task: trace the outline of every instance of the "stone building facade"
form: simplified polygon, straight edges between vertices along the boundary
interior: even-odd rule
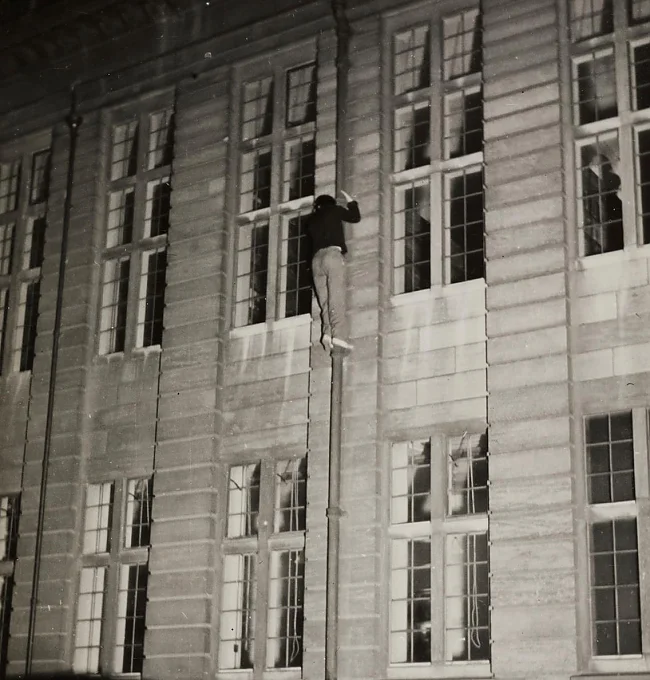
[[[347,230],[348,311],[354,352],[344,360],[337,674],[342,678],[484,678],[649,677],[650,667],[650,487],[648,465],[650,389],[650,3],[646,0],[349,0],[345,11],[351,28],[347,102],[337,112],[337,28],[326,0],[151,1],[4,2],[0,55],[0,677],[20,675],[31,643],[34,671],[74,670],[149,678],[314,679],[325,677],[330,359],[319,344],[318,307],[311,293],[303,226],[316,194],[336,192],[337,114],[347,126],[344,188],[358,198],[363,220]],[[69,210],[54,396],[49,396],[62,241]],[[38,600],[32,609],[34,564],[40,542]],[[72,157],[70,114],[82,116]],[[41,506],[43,456],[48,449],[46,492]]]

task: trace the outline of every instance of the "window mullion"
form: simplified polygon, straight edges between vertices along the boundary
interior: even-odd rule
[[[646,497],[637,500],[638,513],[637,520],[637,529],[639,572],[639,590],[641,614],[641,633],[643,650],[650,650],[650,498]]]
[[[118,601],[117,596],[120,574],[119,556],[121,548],[121,525],[123,498],[123,480],[118,479],[113,482],[113,496],[112,513],[110,525],[110,540],[105,581],[105,596],[104,600],[100,657],[100,669],[104,672],[114,673],[122,670],[113,667],[114,663],[113,655],[115,646],[116,626]]]
[[[647,413],[645,409],[641,408],[636,408],[632,410],[633,426],[634,456],[635,494],[637,502],[641,499],[649,499],[650,493],[648,471],[648,430]]]
[[[620,42],[625,40],[628,18],[628,3],[624,2],[613,2],[612,6],[614,29],[614,37],[615,41]]]
[[[642,649],[650,651],[650,493],[648,475],[648,412],[642,408],[635,408],[632,413],[633,421],[634,451],[635,486],[637,513],[637,526],[639,573],[640,580],[639,587],[641,614],[641,623]]]
[[[432,169],[440,166],[443,156],[444,117],[443,113],[444,91],[442,59],[442,47],[443,41],[442,22],[438,20],[433,22],[430,27],[431,82],[430,95],[430,161]],[[443,238],[444,226],[442,219],[443,202],[441,173],[435,173],[431,174],[430,189],[430,242],[431,286],[440,286],[445,282],[443,262],[444,258]]]
[[[115,631],[115,620],[117,605],[117,600],[116,595],[119,575],[117,565],[111,561],[105,568],[104,593],[102,613],[100,646],[99,655],[99,668],[101,673],[111,673],[114,671],[113,666],[113,655]]]
[[[270,565],[270,557],[269,538],[273,530],[274,476],[274,464],[271,460],[261,462],[258,531],[257,579],[257,590],[255,604],[256,616],[254,666],[254,673],[253,677],[257,680],[262,678],[266,665],[266,659],[269,593]]]
[[[618,171],[621,179],[621,190],[624,247],[631,247],[642,242],[642,237],[639,233],[636,217],[635,198],[635,190],[634,133],[631,123],[630,78],[628,54],[628,46],[622,31],[616,31],[615,36],[615,70],[619,128],[619,152],[620,158]]]
[[[125,354],[131,351],[135,346],[137,330],[137,318],[138,301],[142,253],[133,243],[129,253],[129,278],[128,282],[125,337],[124,342],[124,350]],[[137,212],[137,203],[138,199],[136,197],[136,211],[134,217],[134,232],[138,229],[137,224],[139,220],[139,212]]]
[[[444,588],[445,540],[446,482],[446,442],[444,436],[434,434],[431,438],[431,585],[431,602],[430,606],[431,628],[431,663],[441,663],[444,658],[444,614],[445,592]]]
[[[137,161],[137,170],[133,180],[135,194],[134,199],[134,205],[132,249],[130,269],[125,340],[125,351],[129,351],[137,345],[137,332],[139,304],[139,294],[142,265],[142,251],[140,247],[144,234],[144,220],[146,204],[146,193],[147,183],[143,179],[147,169],[147,160],[149,133],[149,115],[142,114],[139,121],[140,131],[138,138]]]
[[[269,217],[268,273],[267,282],[267,308],[266,317],[267,321],[272,321],[278,319],[278,311],[280,307],[279,301],[280,279],[281,274],[279,265],[280,259],[281,236],[280,233],[280,215],[275,211]],[[276,171],[275,176],[279,176]]]

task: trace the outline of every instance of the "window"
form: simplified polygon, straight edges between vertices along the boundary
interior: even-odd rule
[[[167,234],[169,227],[171,200],[171,164],[173,148],[173,114],[170,109],[162,108],[158,111],[143,113],[114,124],[111,130],[111,149],[108,182],[105,241],[104,245],[99,338],[99,354],[123,352],[133,347],[138,348],[160,345],[162,341],[167,255]]]
[[[41,267],[44,254],[49,183],[50,150],[42,150],[14,155],[12,160],[4,161],[0,155],[0,372],[31,371],[34,361],[40,291]]]
[[[390,611],[389,660],[392,667],[414,664],[429,664],[440,669],[459,661],[474,668],[469,675],[489,673],[490,655],[488,493],[488,466],[487,435],[466,434],[452,438],[434,437],[430,439],[394,443],[391,450],[390,561]]]
[[[649,558],[647,545],[640,537],[637,523],[639,515],[639,498],[647,498],[648,448],[647,413],[640,408],[633,411],[622,411],[585,417],[585,463],[587,502],[586,514],[588,525],[587,540],[590,569],[589,579],[590,593],[592,668],[596,671],[641,670],[646,665],[638,666],[633,656],[649,653],[642,645],[642,636],[649,623],[641,618],[645,605],[640,584],[640,573],[646,570]]]
[[[433,284],[451,284],[484,277],[483,163],[482,42],[481,16],[478,9],[471,8],[450,16],[424,16],[421,23],[398,29],[392,35],[393,92],[391,97],[393,117],[392,189],[393,195],[393,293],[400,294],[429,288]],[[432,213],[432,206],[443,206],[441,218]],[[432,225],[443,224],[441,236],[432,231]]]
[[[650,18],[650,7],[645,0],[628,2],[629,11],[614,11],[615,3],[610,0],[570,0],[570,21],[572,44],[573,111],[576,151],[575,157],[577,176],[577,219],[580,232],[580,255],[587,256],[621,250],[627,245],[650,243],[650,194],[648,190],[650,163],[648,152],[650,121],[650,41],[642,36],[648,26],[638,26]],[[621,158],[634,158],[634,165],[622,164]]]
[[[19,496],[0,496],[0,503],[0,677],[4,677],[7,664],[7,652],[10,630],[10,623],[12,607],[13,576],[15,565],[18,533],[19,501]]]
[[[126,673],[137,674],[142,672],[144,653],[148,572],[148,554],[150,542],[151,522],[152,482],[147,477],[122,481],[90,484],[86,490],[81,570],[77,603],[73,669],[77,672],[122,674]],[[108,608],[105,603],[116,601],[115,608]]]
[[[279,66],[272,72],[244,82],[241,89],[241,114],[239,156],[239,212],[237,232],[234,315],[233,324],[237,327],[311,313],[311,290],[310,259],[304,219],[310,212],[315,190],[316,75],[316,64],[310,62],[288,69]]]
[[[267,461],[231,466],[229,471],[226,537],[223,546],[223,570],[220,615],[220,636],[218,665],[220,670],[251,669],[277,669],[300,668],[302,664],[302,649],[307,460],[300,458],[280,461]]]

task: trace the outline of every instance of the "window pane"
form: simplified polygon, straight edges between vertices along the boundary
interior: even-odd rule
[[[234,466],[230,467],[228,501],[228,521],[227,534],[228,538],[258,535],[258,519],[260,496],[260,479],[261,465],[253,464]]]
[[[451,447],[447,458],[448,466],[448,515],[463,515],[479,513],[486,513],[488,509],[488,479],[487,434],[481,435],[463,435],[456,447]]]
[[[282,220],[281,269],[281,288],[279,317],[284,318],[311,313],[312,296],[311,257],[309,240],[306,230],[307,215],[296,215],[291,217],[286,217]]]
[[[8,661],[7,657],[8,645],[10,634],[10,628],[12,608],[13,582],[13,577],[8,575],[6,576],[0,576],[0,672],[4,672]]]
[[[240,554],[238,555],[225,555],[223,563],[223,582],[220,612],[220,636],[218,665],[219,669],[234,669],[253,668],[255,637],[255,601],[256,579],[256,554]]]
[[[86,493],[85,513],[83,543],[83,554],[89,554],[101,553],[110,551],[110,535],[113,506],[113,483],[89,484]]]
[[[286,77],[287,96],[286,115],[286,127],[312,122],[316,120],[316,64],[308,64],[297,68],[289,70]]]
[[[424,440],[394,443],[391,450],[391,524],[397,524],[427,521],[431,519],[431,445],[429,439]]]
[[[127,312],[128,290],[130,267],[130,260],[127,258],[118,260],[109,260],[105,262],[100,326],[100,354],[124,351]]]
[[[164,300],[166,281],[167,253],[165,249],[142,253],[138,306],[138,313],[136,335],[136,347],[147,347],[161,344],[163,333]]]
[[[635,499],[634,466],[634,453],[632,433],[632,414],[628,411],[621,413],[590,417],[585,420],[585,430],[589,502],[593,504],[626,501]]]
[[[431,283],[430,222],[430,205],[429,184],[427,180],[396,189],[394,209],[394,281],[395,293],[405,293],[429,288]]]
[[[398,539],[391,542],[391,598],[390,621],[390,663],[431,662],[431,545],[429,539],[416,540]]]
[[[571,0],[571,29],[572,39],[574,42],[599,35],[607,34],[613,32],[613,0]]]
[[[275,471],[275,514],[274,531],[277,533],[291,531],[305,531],[306,501],[307,459],[304,457],[299,459],[293,459],[277,463]]]
[[[290,550],[288,551],[272,551],[270,562],[270,583],[268,621],[267,657],[266,662],[268,668],[302,667],[303,601],[304,573],[304,554],[302,550]]]
[[[148,572],[148,567],[145,563],[136,565],[125,565],[120,567],[120,578],[117,603],[116,642],[114,653],[114,667],[118,672],[129,673],[141,673],[143,668],[147,594]]]
[[[621,180],[618,172],[619,162],[618,137],[610,135],[600,135],[578,149],[578,182],[579,200],[578,204],[580,225],[583,231],[584,255],[588,256],[623,249],[622,205],[620,196]]]
[[[38,268],[42,265],[44,253],[45,239],[45,233],[47,225],[45,216],[27,220],[23,254],[23,269],[31,269]],[[2,246],[0,244],[0,251]],[[2,227],[0,228],[1,233]]]
[[[0,561],[7,560],[14,560],[16,557],[16,552],[18,532],[19,506],[19,500],[17,496],[4,496],[0,498]]]
[[[40,296],[40,280],[20,285],[20,292],[17,323],[14,334],[13,371],[27,371],[32,370],[35,353],[35,346],[37,331],[38,307]]]
[[[266,297],[268,274],[268,248],[269,228],[267,223],[243,225],[239,229],[239,241],[237,271],[235,314],[235,326],[243,326],[264,322],[266,318]]]
[[[127,490],[126,511],[124,533],[124,548],[130,548],[146,547],[150,544],[151,524],[152,484],[152,479],[128,479]]]
[[[650,17],[650,0],[630,0],[629,7],[630,5],[630,23],[634,23],[646,20]]]
[[[43,150],[32,155],[32,167],[30,187],[30,203],[35,204],[47,200],[49,187],[50,155],[50,150]]]
[[[395,94],[398,95],[415,90],[429,87],[430,81],[430,42],[428,26],[419,26],[397,34],[394,41],[394,53],[393,58]]]
[[[271,171],[271,149],[260,149],[242,155],[240,210],[243,213],[269,207],[270,203]]]
[[[621,519],[610,522],[598,522],[591,526],[590,539],[593,649],[595,655],[610,656],[641,653],[638,554],[635,519]]]
[[[113,131],[112,148],[111,171],[111,180],[116,180],[124,177],[136,175],[137,167],[137,150],[138,124],[135,120],[122,125],[114,126]]]
[[[102,632],[106,567],[94,567],[92,568],[83,568],[81,572],[79,596],[77,604],[76,623],[75,646],[73,661],[73,671],[80,673],[97,673],[99,669],[99,653],[101,646],[101,636]]]
[[[106,247],[110,248],[119,245],[130,243],[133,237],[135,194],[133,187],[122,190],[109,193],[108,221],[107,224]]]
[[[20,161],[17,160],[10,163],[0,163],[0,215],[6,213],[14,211],[17,207],[19,182],[20,176]]]
[[[395,114],[394,149],[394,171],[398,172],[430,164],[430,158],[430,106],[427,101],[419,104],[400,109]]]
[[[287,201],[314,195],[315,151],[314,136],[308,136],[285,143],[284,179],[283,200]]]
[[[483,115],[482,90],[465,90],[445,96],[445,158],[454,158],[482,151],[483,147]]]
[[[10,223],[5,225],[0,224],[0,276],[2,276],[10,274],[12,269],[12,259],[14,224]]]
[[[650,129],[637,131],[636,139],[637,143],[636,153],[637,175],[637,210],[639,213],[639,219],[643,229],[643,243],[646,244],[650,243]]]
[[[171,164],[172,159],[173,146],[174,120],[174,115],[171,110],[166,110],[149,115],[149,126],[150,124],[147,164],[149,170]]]
[[[634,47],[633,52],[632,84],[633,90],[633,104],[636,111],[650,107],[650,43],[645,43]]]
[[[0,375],[2,372],[2,368],[4,353],[4,347],[6,332],[6,326],[8,315],[8,306],[9,294],[7,289],[0,289]]]
[[[457,175],[446,178],[445,209],[446,222],[447,250],[446,258],[450,284],[481,278],[485,276],[484,250],[483,171],[469,170]]]
[[[269,77],[244,84],[243,89],[242,139],[246,140],[271,134],[273,121],[273,80]]]
[[[473,73],[479,73],[482,69],[482,30],[480,13],[478,9],[472,9],[456,15],[448,17],[443,21],[443,61],[444,79],[449,80]]]
[[[614,62],[614,55],[612,50],[606,50],[591,54],[589,59],[576,64],[574,73],[575,111],[576,123],[581,125],[613,117],[618,114]]]
[[[489,660],[490,656],[489,609],[489,582],[488,539],[486,533],[447,535],[446,540],[445,567],[445,660],[453,661]]]
[[[154,237],[168,232],[171,201],[171,189],[169,177],[163,177],[146,184],[147,188],[145,208],[144,237]]]

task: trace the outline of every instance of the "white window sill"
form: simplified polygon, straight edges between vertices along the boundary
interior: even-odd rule
[[[618,680],[650,680],[650,671],[644,671],[640,672],[619,672],[605,673],[587,672],[583,674],[571,676],[571,680],[607,680],[610,678]]]
[[[262,672],[262,678],[272,678],[275,680],[299,680],[302,676],[302,668],[267,669]],[[217,680],[242,680],[242,678],[252,678],[254,674],[253,669],[230,669],[228,670],[217,670],[216,675]]]
[[[613,265],[633,261],[645,259],[650,259],[650,243],[645,245],[628,247],[624,249],[590,256],[582,256],[575,261],[575,267],[576,271],[580,271]]]
[[[598,657],[593,657],[589,664],[589,668],[583,673],[572,676],[572,678],[586,680],[601,680],[608,677],[615,677],[619,680],[650,680],[650,658],[642,655],[624,655],[626,656]]]
[[[159,355],[162,351],[161,345],[158,344],[144,347],[135,347],[128,351],[113,352],[106,354],[98,354],[95,358],[97,362],[106,363],[120,362],[125,359],[132,358],[145,358],[150,355]]]
[[[289,328],[296,328],[310,325],[312,321],[312,317],[310,313],[305,313],[298,316],[290,317],[278,320],[267,321],[262,323],[232,328],[230,331],[230,338],[236,338],[245,337],[264,334]]]
[[[143,355],[145,356],[151,354],[159,354],[162,352],[162,348],[160,344],[157,344],[144,347],[137,347],[133,348],[132,353],[134,355]]]
[[[103,354],[99,354],[95,356],[96,360],[103,363],[107,363],[118,362],[123,360],[125,356],[125,351],[120,351],[118,352],[114,352]]]
[[[407,664],[390,666],[387,671],[387,678],[397,680],[418,680],[428,678],[442,679],[447,678],[489,678],[493,676],[489,661],[459,661],[454,662],[427,664]]]
[[[481,278],[468,281],[451,284],[437,285],[430,288],[412,292],[392,295],[390,299],[391,306],[399,306],[408,305],[433,299],[444,298],[450,298],[456,296],[472,294],[473,292],[484,291],[486,287],[485,279]]]

